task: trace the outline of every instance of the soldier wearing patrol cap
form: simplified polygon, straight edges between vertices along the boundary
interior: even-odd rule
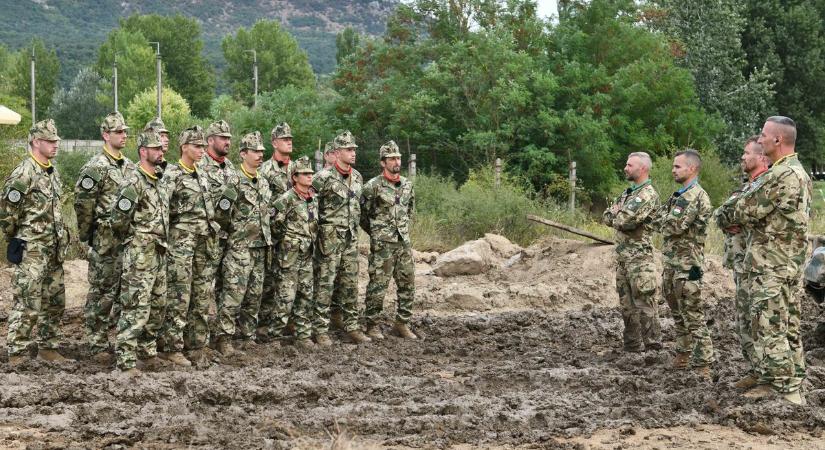
[[[161,135],[153,130],[141,132],[138,138],[139,167],[121,188],[111,214],[112,229],[124,237],[123,267],[120,303],[122,310],[118,321],[116,342],[117,368],[130,373],[136,372],[136,362],[139,357],[149,367],[157,364],[157,337],[162,325],[166,303],[166,254],[168,243],[169,219],[169,201],[166,190],[162,183],[162,174],[157,171],[163,155]]]
[[[267,180],[271,191],[272,199],[277,199],[291,187],[288,177],[288,171],[291,165],[292,143],[293,138],[289,124],[281,122],[271,130],[271,143],[274,150],[271,158],[263,163],[259,171],[261,177]],[[281,335],[275,335],[271,329],[273,317],[273,311],[277,295],[275,291],[275,273],[277,266],[267,267],[259,317],[259,326],[258,333],[262,339],[279,338]],[[268,259],[273,261],[274,254]]]
[[[235,352],[230,341],[236,334],[241,342],[241,348],[251,348],[254,344],[264,276],[272,242],[271,237],[270,212],[272,205],[271,193],[267,181],[259,176],[258,169],[263,161],[264,146],[258,131],[242,136],[240,148],[241,165],[232,187],[237,193],[237,199],[231,207],[231,218],[222,270],[223,289],[217,295],[217,313],[216,322],[217,350],[225,357]],[[226,206],[227,198],[222,198],[220,207]]]
[[[197,364],[204,362],[202,350],[209,336],[208,321],[209,304],[212,299],[215,268],[214,260],[220,257],[217,239],[217,233],[220,227],[215,220],[214,208],[208,181],[197,168],[197,163],[202,157],[207,144],[203,129],[197,125],[183,131],[178,139],[181,155],[179,162],[168,167],[164,174],[164,181],[170,197],[170,222],[169,241],[175,244],[169,248],[167,278],[167,312],[162,332],[163,352],[159,356],[176,364],[186,366],[191,364],[182,354],[184,349],[189,350],[190,361]]]
[[[88,277],[90,286],[84,309],[86,338],[90,354],[96,361],[106,364],[111,363],[111,356],[107,351],[109,346],[107,334],[112,306],[119,296],[123,237],[113,232],[109,219],[120,188],[137,166],[121,153],[125,146],[128,127],[119,112],[112,112],[105,117],[100,127],[104,143],[103,149],[82,167],[75,188],[74,208],[76,213],[80,241],[89,243],[90,247],[88,254],[89,266]]]
[[[315,309],[313,321],[313,332],[318,336],[327,335],[330,320],[329,311],[334,292],[340,305],[344,329],[351,341],[357,344],[371,341],[359,328],[356,296],[358,292],[357,281],[359,263],[357,246],[360,217],[360,208],[359,203],[363,182],[361,174],[351,166],[355,163],[357,146],[353,136],[348,130],[335,137],[334,143],[337,153],[337,160],[332,170],[321,170],[313,179],[313,187],[317,194],[319,206],[319,229],[318,244],[315,250],[316,267],[314,292],[315,296]]]
[[[394,329],[399,336],[409,339],[418,338],[409,328],[415,289],[415,274],[410,237],[411,222],[414,214],[415,198],[413,187],[409,180],[401,176],[401,153],[395,141],[390,141],[380,147],[379,152],[382,173],[367,182],[362,189],[360,198],[361,212],[361,226],[370,235],[369,278],[365,301],[365,315],[367,323],[367,335],[373,339],[384,339],[379,323],[385,295],[391,278],[395,279],[398,300],[397,304]]]
[[[31,148],[31,154],[13,170],[10,176],[6,179],[0,204],[0,227],[8,244],[7,259],[15,266],[12,278],[13,293],[13,305],[9,314],[7,344],[10,365],[18,365],[27,359],[27,348],[32,342],[33,329],[37,324],[38,334],[36,339],[39,350],[38,358],[49,361],[64,362],[69,360],[57,352],[60,336],[58,328],[65,308],[65,297],[63,263],[69,239],[61,214],[62,191],[59,175],[51,163],[57,152],[59,137],[53,121],[49,119],[35,124],[30,131],[29,141]]]
[[[324,160],[324,169],[331,169],[334,165],[336,161],[337,157],[337,152],[336,154],[335,148],[332,142],[326,142],[323,156]]]
[[[296,339],[295,346],[305,350],[312,349],[314,345],[310,338],[312,333],[313,295],[313,249],[316,238],[318,226],[317,203],[311,191],[313,173],[312,164],[308,157],[304,156],[293,162],[290,171],[291,188],[275,201],[275,217],[273,221],[273,237],[276,247],[276,286],[277,298],[273,322],[273,328],[276,333],[282,332],[291,316],[295,325]],[[332,345],[329,337],[325,334],[316,335],[317,344],[324,346]]]
[[[169,130],[165,128],[165,125],[161,118],[155,117],[147,123],[143,130],[144,132],[149,131],[154,131],[159,134],[162,147],[162,156],[164,156],[164,159],[160,159],[162,163],[165,159],[165,156],[168,150],[168,146],[170,141],[169,136]]]

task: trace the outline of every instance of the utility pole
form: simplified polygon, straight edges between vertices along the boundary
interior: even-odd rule
[[[36,123],[35,96],[35,86],[36,82],[35,65],[35,50],[32,46],[32,51],[30,69],[31,101],[31,105],[32,127]]]
[[[253,85],[254,83],[253,109],[257,106],[258,86],[258,68],[256,50],[245,50],[245,53],[252,53],[253,57]]]
[[[157,110],[156,112],[157,118],[161,118],[162,108],[162,88],[161,69],[161,65],[160,42],[150,42],[150,44],[156,45],[156,67],[157,89]]]
[[[113,87],[114,107],[114,111],[118,113],[118,84],[117,61],[117,53],[114,54],[113,71]]]

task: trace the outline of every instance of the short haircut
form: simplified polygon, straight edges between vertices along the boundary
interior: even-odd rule
[[[758,141],[758,140],[760,136],[756,135],[755,135],[748,137],[745,143],[745,148],[752,145],[754,146],[754,148],[759,155],[764,155],[764,148]]]
[[[675,157],[684,156],[689,166],[698,168],[697,170],[701,169],[702,163],[701,156],[697,151],[693,149],[687,148],[687,149],[680,151],[676,153]]]
[[[652,168],[652,160],[649,154],[645,152],[633,152],[628,155],[628,159],[632,157],[635,157],[640,159],[642,163],[643,167],[647,168],[648,170]]]
[[[775,123],[780,125],[781,134],[783,138],[787,143],[791,145],[795,145],[796,135],[796,125],[794,121],[790,118],[783,116],[771,116],[766,119],[766,122],[770,122]]]

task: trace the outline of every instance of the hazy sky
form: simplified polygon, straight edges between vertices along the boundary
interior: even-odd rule
[[[538,9],[537,13],[539,17],[544,17],[557,14],[557,0],[537,0]]]

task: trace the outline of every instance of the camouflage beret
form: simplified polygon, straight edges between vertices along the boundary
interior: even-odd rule
[[[241,151],[245,150],[262,151],[266,148],[263,146],[261,141],[262,139],[260,132],[256,131],[254,132],[248,133],[241,138],[240,149]]]
[[[57,141],[61,139],[58,135],[56,127],[52,118],[35,123],[29,131],[30,136],[30,140],[39,139],[50,141]]]
[[[271,139],[282,138],[292,138],[291,129],[287,122],[281,122],[272,129],[271,134]]]
[[[203,129],[199,125],[195,125],[182,131],[179,136],[178,141],[180,146],[187,144],[191,144],[201,146],[206,146],[207,144]]]
[[[155,117],[147,123],[143,130],[146,131],[153,130],[158,133],[169,133],[169,130],[165,128],[165,125],[161,118]]]
[[[330,141],[325,144],[324,152],[325,154],[333,152],[336,150],[333,144],[334,143]]]
[[[399,148],[396,143],[392,139],[386,143],[379,148],[380,159],[395,157],[400,157],[402,156],[400,152]]]
[[[345,148],[355,148],[359,147],[355,143],[355,139],[351,132],[347,130],[340,134],[335,137],[333,144],[336,149]]]
[[[231,131],[229,124],[225,120],[220,120],[210,124],[206,131],[206,137],[215,136],[227,137],[232,138]]]
[[[154,129],[150,129],[140,133],[138,137],[138,148],[161,148],[162,146],[160,139],[160,132]]]
[[[290,166],[289,177],[291,178],[293,175],[303,173],[314,173],[312,161],[306,156],[303,156],[295,160],[294,160]]]
[[[124,131],[129,129],[122,115],[118,112],[111,112],[106,116],[101,124],[100,128],[101,132],[120,131]]]

